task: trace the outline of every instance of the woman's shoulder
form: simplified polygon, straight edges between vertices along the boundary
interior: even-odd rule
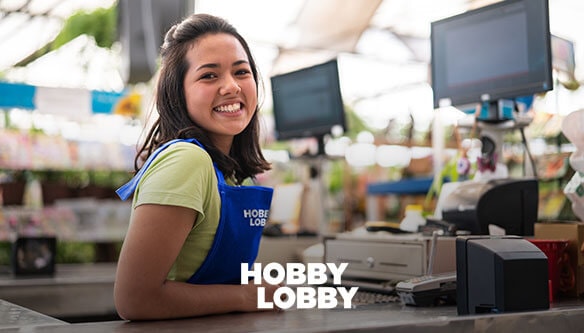
[[[210,193],[212,189],[216,187],[215,173],[211,159],[205,150],[191,143],[179,142],[171,145],[162,150],[147,168],[138,186],[137,193],[136,205],[147,203],[169,204],[177,206],[184,206],[200,211],[202,206],[191,206],[192,202],[197,202],[197,198],[205,198],[203,193]]]
[[[211,157],[204,149],[193,143],[185,142],[178,142],[169,146],[160,153],[153,162],[152,165],[155,169],[172,169],[177,171],[183,169],[194,170],[193,166],[199,166],[194,169],[205,170],[213,170],[213,165]]]
[[[202,148],[196,144],[188,142],[178,142],[171,145],[164,150],[161,154],[161,156],[171,156],[200,161],[204,161],[212,164],[211,156]]]

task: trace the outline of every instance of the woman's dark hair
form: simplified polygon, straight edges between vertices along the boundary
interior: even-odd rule
[[[205,35],[223,33],[234,36],[241,44],[247,55],[256,86],[257,92],[259,79],[257,68],[247,43],[234,27],[224,20],[218,17],[206,14],[193,14],[169,29],[161,49],[161,66],[156,91],[155,104],[159,116],[152,126],[144,142],[139,149],[135,161],[136,171],[154,150],[164,143],[177,138],[195,138],[204,146],[214,162],[226,177],[234,177],[237,183],[241,183],[245,179],[270,169],[270,165],[263,156],[259,144],[259,122],[258,115],[259,111],[257,105],[253,116],[249,124],[242,132],[235,136],[228,156],[222,153],[210,140],[206,131],[191,119],[188,113],[184,91],[184,79],[189,65],[185,57],[188,49],[199,39]]]

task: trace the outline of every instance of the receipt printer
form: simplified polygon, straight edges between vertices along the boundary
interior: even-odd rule
[[[534,224],[537,218],[539,196],[538,191],[538,183],[536,179],[493,179],[478,181],[467,181],[459,183],[458,187],[445,198],[442,205],[442,219],[455,225],[460,230],[466,230],[475,235],[489,235],[489,225],[495,225],[504,229],[506,235],[530,236],[534,235]]]
[[[549,309],[548,268],[547,258],[541,250],[529,241],[517,236],[459,236],[456,240],[456,253],[457,309],[459,315],[468,314],[493,313],[540,310]]]

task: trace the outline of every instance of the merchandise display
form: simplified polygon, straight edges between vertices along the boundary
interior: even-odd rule
[[[584,128],[584,110],[577,110],[567,115],[562,122],[562,131],[575,147],[577,149],[569,156],[569,162],[572,168],[576,171],[567,185],[565,186],[564,191],[565,195],[569,198],[572,203],[572,209],[574,213],[580,220],[584,221],[584,137],[584,133],[581,128]]]

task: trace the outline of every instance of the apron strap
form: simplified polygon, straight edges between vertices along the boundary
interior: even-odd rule
[[[194,143],[204,149],[204,146],[200,142],[193,138],[187,139],[174,139],[169,141],[165,143],[154,151],[149,157],[141,168],[136,174],[130,181],[123,185],[115,191],[118,196],[123,200],[128,199],[134,192],[140,180],[147,169],[152,162],[159,154],[162,151],[172,144],[180,141]],[[221,175],[221,179],[224,182],[223,176],[221,172],[215,168],[217,171],[217,176],[219,180],[219,175]]]
[[[219,170],[215,164],[214,162],[213,164],[215,171],[216,177],[217,175],[218,184],[226,184],[223,173]]]

